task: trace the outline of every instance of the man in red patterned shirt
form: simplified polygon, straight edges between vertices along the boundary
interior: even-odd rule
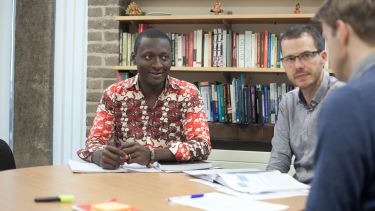
[[[137,66],[138,73],[135,77],[113,84],[106,89],[98,106],[95,119],[86,142],[86,147],[77,152],[78,156],[87,161],[95,163],[105,169],[116,169],[125,162],[146,165],[156,161],[183,161],[204,160],[208,158],[211,150],[209,130],[203,106],[203,100],[197,88],[192,84],[172,77],[168,75],[171,65],[171,41],[166,34],[156,29],[148,29],[138,35],[132,56]]]

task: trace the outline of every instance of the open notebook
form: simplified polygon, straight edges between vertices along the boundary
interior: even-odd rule
[[[249,193],[253,194],[286,191],[305,190],[309,189],[309,186],[305,184],[299,182],[289,175],[278,171],[262,171],[251,169],[214,169],[210,170],[184,171],[189,175],[212,182],[216,182],[224,186],[239,192],[245,193]]]
[[[107,170],[100,167],[95,164],[83,161],[69,160],[69,166],[73,173],[102,173],[125,172],[179,172],[191,170],[207,169],[212,168],[212,164],[208,162],[200,161],[202,162],[181,163],[169,164],[162,164],[155,162],[152,168],[149,168],[145,166],[137,164],[126,164],[114,170]]]

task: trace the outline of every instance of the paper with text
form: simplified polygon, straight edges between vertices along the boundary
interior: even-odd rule
[[[299,182],[289,175],[284,173],[280,173],[279,171],[265,171],[267,172],[252,173],[242,174],[244,173],[236,174],[219,174],[219,175],[216,181],[225,186],[233,189],[240,192],[251,193],[261,193],[282,191],[299,190],[307,189],[310,187],[307,185]]]

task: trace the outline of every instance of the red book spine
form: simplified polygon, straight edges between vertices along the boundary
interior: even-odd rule
[[[194,52],[194,32],[189,32],[188,39],[189,40],[188,43],[188,64],[187,66],[191,67],[193,66]]]
[[[261,47],[261,37],[259,32],[256,33],[257,37],[257,67],[260,68],[261,68],[261,55],[260,57],[261,53],[261,49],[260,51]]]
[[[269,36],[267,31],[265,31],[264,34],[264,56],[263,54],[264,58],[264,68],[268,68],[268,36]]]
[[[232,34],[232,67],[237,67],[237,34],[238,33],[234,32]]]

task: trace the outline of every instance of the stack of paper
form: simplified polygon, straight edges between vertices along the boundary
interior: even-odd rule
[[[192,170],[212,168],[212,164],[208,162],[197,162],[187,163],[165,164],[160,164],[156,162],[154,163],[152,169],[145,166],[133,163],[134,164],[125,164],[117,169],[112,170],[108,170],[104,169],[96,164],[83,161],[79,161],[69,160],[69,165],[72,172],[77,173],[96,173],[131,172],[180,172],[188,170]]]
[[[210,181],[208,182],[213,182],[218,178],[219,174],[226,173],[245,173],[256,172],[260,172],[260,170],[252,168],[241,168],[239,169],[214,169],[200,170],[196,170],[184,171],[184,173],[186,173],[190,175],[191,176],[205,180]]]
[[[169,164],[164,163],[162,164],[158,163],[154,164],[155,168],[157,168],[162,171],[169,172],[180,172],[194,170],[208,169],[213,168],[212,164],[208,162],[202,161],[198,162],[180,163],[167,163]]]
[[[110,170],[104,169],[96,164],[83,161],[81,161],[69,160],[68,164],[73,173],[106,173],[127,172],[161,172],[153,168],[148,168],[145,166],[140,165],[136,164],[129,164],[122,166],[121,165],[118,169]]]
[[[208,170],[184,171],[188,174],[199,179],[193,179],[192,181],[198,182],[202,184],[207,185],[214,188],[218,191],[233,195],[242,198],[255,200],[259,200],[293,196],[302,195],[308,195],[309,186],[299,182],[287,174],[283,174],[278,171],[262,171],[255,169],[210,169]]]

